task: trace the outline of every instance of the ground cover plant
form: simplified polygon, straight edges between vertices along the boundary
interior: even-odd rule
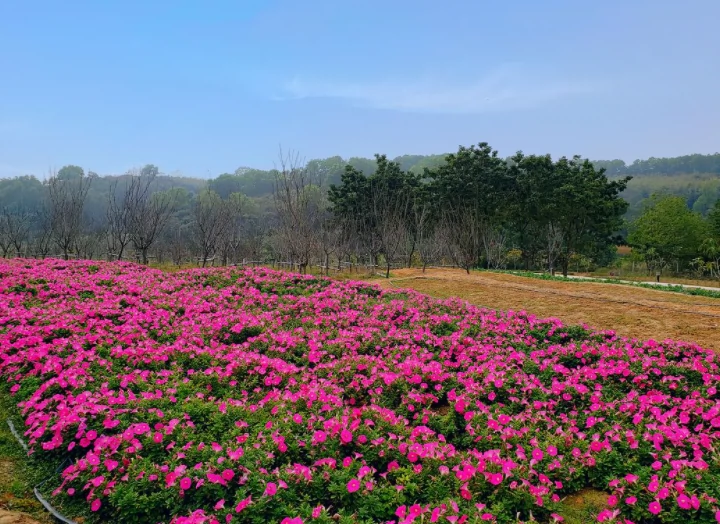
[[[384,290],[366,283],[343,282],[258,269],[201,269],[167,273],[132,264],[17,260],[0,260],[0,377],[25,424],[24,434],[36,460],[63,467],[44,485],[53,503],[89,522],[257,523],[266,522],[475,522],[560,521],[561,499],[589,487],[607,492],[607,506],[595,517],[601,522],[720,522],[720,397],[716,388],[720,372],[715,354],[689,344],[638,342],[519,313],[484,310],[458,300],[435,300],[411,291]]]

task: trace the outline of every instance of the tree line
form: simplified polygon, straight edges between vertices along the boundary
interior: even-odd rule
[[[618,243],[632,245],[634,258],[652,272],[665,268],[720,274],[720,214],[716,198],[705,217],[689,208],[686,198],[654,192],[642,199],[636,216],[627,221],[628,202],[624,198],[632,177],[611,175],[602,165],[579,157],[552,159],[550,155],[516,155],[504,159],[485,142],[447,155],[361,158],[346,161],[339,157],[305,162],[295,153],[281,153],[278,168],[266,171],[243,168],[207,181],[162,175],[153,164],[120,176],[102,177],[76,166],[66,166],[43,181],[30,177],[0,180],[0,252],[5,256],[124,259],[205,265],[240,263],[246,261],[285,263],[305,272],[313,264],[327,272],[360,265],[382,269],[387,276],[394,266],[435,264],[462,267],[545,269],[551,272],[612,264]]]

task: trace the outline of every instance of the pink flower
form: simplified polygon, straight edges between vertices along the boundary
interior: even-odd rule
[[[314,508],[312,512],[312,518],[319,518],[321,515],[324,508],[322,505],[319,505]]]
[[[343,430],[340,435],[340,439],[342,443],[347,444],[351,442],[352,442],[353,437],[352,433],[348,430]]]
[[[351,479],[347,484],[347,488],[348,492],[353,493],[359,490],[360,488],[360,484],[359,480],[355,479]]]
[[[273,496],[276,494],[277,490],[277,486],[276,484],[272,482],[268,482],[266,486],[266,488],[264,494],[268,496]]]
[[[656,515],[660,513],[662,509],[661,505],[658,501],[654,501],[650,503],[648,507],[648,511],[654,515]]]
[[[625,499],[625,503],[629,505],[633,505],[637,502],[637,498],[634,496],[630,496]]]
[[[692,505],[691,504],[690,498],[686,495],[684,494],[680,494],[676,499],[676,501],[679,507],[686,510],[691,509]]]
[[[95,487],[99,487],[104,481],[105,480],[103,476],[99,476],[90,480],[90,483]]]
[[[503,475],[499,473],[491,473],[493,474],[489,474],[487,478],[490,483],[494,485],[498,485],[502,483],[503,477]]]
[[[247,498],[240,501],[236,507],[235,510],[236,513],[239,513],[245,509],[251,502],[251,497],[247,497]]]
[[[430,521],[432,523],[436,522],[439,518],[441,512],[441,508],[439,507],[435,507],[432,512],[431,514]]]
[[[613,514],[611,511],[606,509],[600,512],[597,517],[597,521],[600,522],[604,522],[612,518]]]
[[[97,512],[101,507],[102,503],[101,503],[100,499],[95,499],[91,504],[91,509],[93,512]]]
[[[231,481],[233,478],[235,474],[231,469],[224,469],[221,475],[226,481]]]
[[[224,508],[225,501],[224,499],[220,499],[214,506],[214,510],[219,510]]]
[[[180,487],[184,490],[188,490],[191,486],[192,482],[190,478],[189,477],[185,477],[181,479],[180,483]]]
[[[609,496],[607,500],[607,504],[611,507],[617,506],[618,500],[617,496],[612,495],[610,496]]]
[[[537,461],[542,461],[544,457],[544,454],[542,450],[538,448],[534,448],[532,452],[532,458]]]

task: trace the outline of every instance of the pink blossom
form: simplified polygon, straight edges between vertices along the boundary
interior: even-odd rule
[[[691,504],[690,498],[686,495],[685,494],[681,494],[677,496],[676,501],[679,507],[686,510],[691,509],[692,505]]]
[[[659,502],[658,501],[654,501],[649,504],[648,509],[649,512],[655,515],[659,514],[661,512],[662,508]]]
[[[266,488],[264,494],[271,497],[275,495],[277,491],[277,486],[276,484],[272,482],[268,482],[266,486]]]

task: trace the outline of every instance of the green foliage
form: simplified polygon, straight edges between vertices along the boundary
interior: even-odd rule
[[[238,331],[234,331],[229,327],[226,326],[219,331],[219,340],[228,344],[242,344],[250,338],[258,336],[263,332],[263,328],[260,326],[245,326]]]
[[[720,199],[715,201],[715,202],[707,217],[710,232],[715,239],[720,239]]]
[[[689,210],[684,199],[680,197],[654,195],[641,216],[631,225],[628,240],[629,244],[643,253],[654,256],[665,262],[686,262],[698,255],[701,244],[708,234],[708,225],[700,215]]]

